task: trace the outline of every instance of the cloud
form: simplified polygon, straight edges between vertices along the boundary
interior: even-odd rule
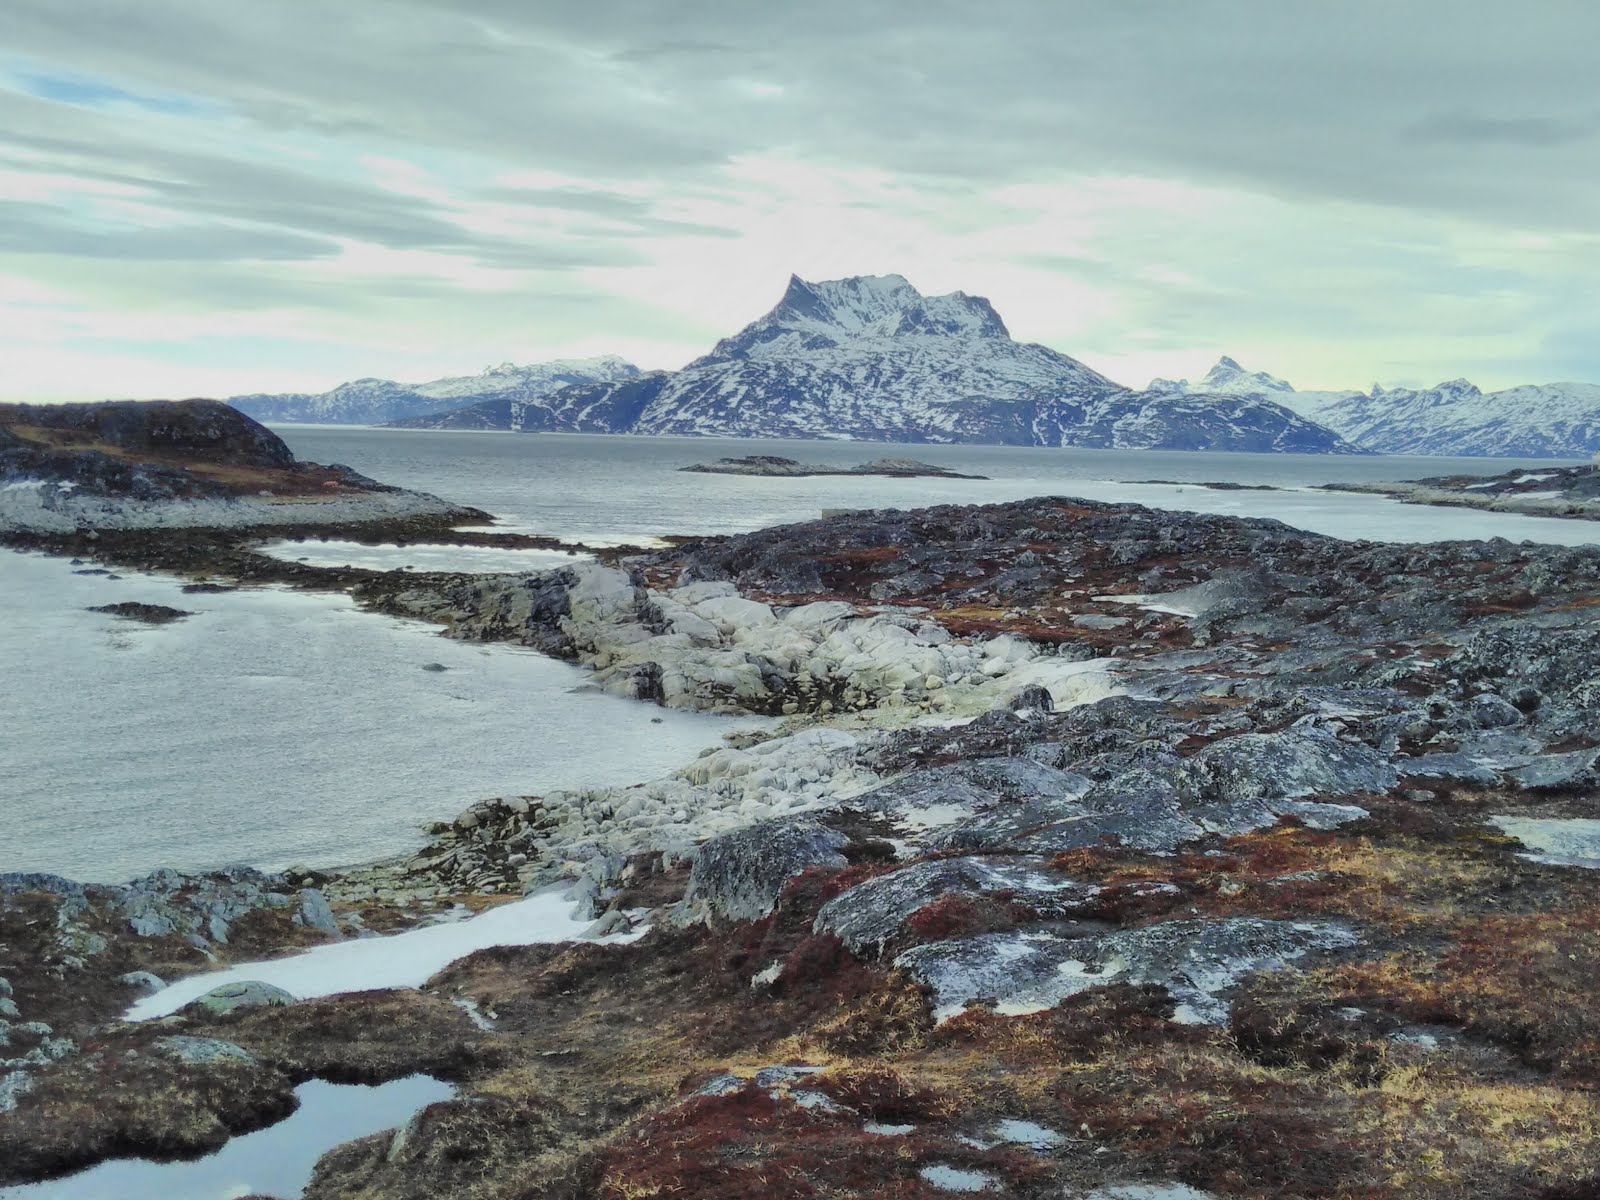
[[[1498,144],[1531,147],[1559,147],[1594,138],[1600,131],[1600,121],[1579,122],[1543,117],[1504,118],[1462,113],[1435,114],[1411,127],[1409,135],[1420,142],[1459,143],[1475,146]]]
[[[0,271],[61,292],[79,331],[120,326],[120,306],[169,315],[167,330],[144,325],[166,372],[213,337],[193,315],[215,306],[277,322],[269,361],[239,361],[238,373],[302,362],[308,386],[338,382],[326,374],[400,374],[374,358],[407,346],[403,364],[469,370],[473,359],[625,343],[671,366],[771,305],[791,269],[810,276],[896,270],[931,290],[987,291],[1014,330],[1110,366],[1123,377],[1196,370],[1225,349],[1298,382],[1357,383],[1384,376],[1555,371],[1572,353],[1540,350],[1544,329],[1594,327],[1600,304],[1572,280],[1595,269],[1600,177],[1591,167],[1600,102],[1589,59],[1600,36],[1600,7],[1574,0],[1511,9],[1488,0],[1353,0],[1321,8],[1259,0],[866,3],[822,0],[803,6],[705,0],[688,7],[645,0],[396,0],[376,5],[9,0],[0,16]],[[95,377],[88,342],[74,385]]]

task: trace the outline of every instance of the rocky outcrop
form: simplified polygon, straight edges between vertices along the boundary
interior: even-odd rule
[[[585,663],[604,690],[673,707],[786,715],[898,708],[911,712],[985,710],[1005,693],[1030,684],[1069,693],[1091,685],[1092,668],[1015,638],[953,639],[943,627],[907,614],[866,615],[850,604],[823,602],[792,606],[781,611],[741,596],[731,583],[706,582],[656,590],[622,569],[584,564],[545,575],[476,577],[437,593],[406,593],[393,601],[401,611],[448,621],[450,635],[469,640],[515,641]]]
[[[297,463],[285,443],[262,425],[225,404],[205,400],[46,405],[0,405],[0,534],[56,534],[128,528],[236,528],[260,525],[347,524],[421,516],[469,518],[484,515],[432,497],[387,487],[344,467]]]
[[[1046,932],[987,934],[976,938],[927,943],[905,952],[896,962],[934,990],[940,1016],[952,1016],[979,1001],[1003,1013],[1018,1014],[1049,1008],[1085,989],[1123,984],[1160,986],[1177,1005],[1175,1020],[1186,1023],[1224,1024],[1230,1011],[1225,993],[1253,973],[1280,971],[1307,954],[1354,947],[1360,942],[1356,934],[1335,924],[1242,919],[1210,921],[1175,921],[1103,935],[1064,937]]]

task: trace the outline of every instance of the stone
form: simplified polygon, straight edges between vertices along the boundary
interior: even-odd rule
[[[835,934],[855,954],[877,950],[901,933],[906,921],[926,906],[949,896],[969,896],[1005,892],[1009,900],[1026,905],[1043,916],[1060,916],[1086,906],[1101,889],[1064,878],[1042,867],[1038,860],[972,856],[919,862],[872,878],[845,891],[822,906],[814,922],[814,932]]]
[[[190,1003],[184,1009],[202,1011],[213,1016],[221,1016],[235,1011],[263,1007],[292,1005],[297,1002],[292,994],[279,987],[259,981],[244,981],[222,985],[213,989]]]
[[[842,867],[848,862],[840,852],[848,843],[848,839],[807,816],[759,823],[709,840],[696,853],[684,902],[692,919],[699,915],[733,921],[759,919],[771,911],[789,880],[811,866]]]
[[[301,891],[298,910],[292,920],[297,924],[337,937],[341,936],[341,932],[325,894],[320,889],[306,888]]]
[[[223,1040],[188,1036],[167,1036],[156,1039],[151,1048],[187,1065],[203,1065],[221,1061],[235,1062],[253,1065],[257,1060],[241,1047]]]
[[[1230,1011],[1224,994],[1252,971],[1283,971],[1307,953],[1348,948],[1360,943],[1356,933],[1335,923],[1278,921],[1256,918],[1174,921],[1099,935],[1067,937],[1046,930],[1030,929],[929,943],[908,949],[894,963],[934,989],[939,1017],[955,1015],[976,1000],[994,1004],[1001,1013],[1039,1012],[1082,990],[1119,983],[1162,985],[1177,1005],[1175,1020],[1219,1025]]]
[[[118,982],[135,990],[136,994],[142,997],[153,994],[163,989],[167,985],[159,976],[147,971],[133,971],[118,977]]]

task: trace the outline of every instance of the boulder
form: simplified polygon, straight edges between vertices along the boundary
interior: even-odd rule
[[[292,1005],[297,1002],[294,996],[283,989],[261,981],[243,981],[218,986],[185,1006],[185,1012],[201,1012],[213,1016],[222,1016],[236,1011],[255,1008]]]
[[[840,852],[848,843],[848,839],[807,816],[763,822],[709,840],[696,853],[684,902],[690,919],[757,920],[773,910],[787,882],[811,866],[842,868],[848,862]]]
[[[822,906],[814,922],[814,933],[830,933],[840,938],[851,951],[860,954],[878,949],[901,933],[907,920],[925,907],[950,895],[971,896],[1000,893],[1044,916],[1062,916],[1086,905],[1101,889],[1064,878],[1044,868],[1038,860],[972,856],[919,862],[868,880],[845,891]]]

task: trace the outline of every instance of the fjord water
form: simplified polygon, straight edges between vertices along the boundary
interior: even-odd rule
[[[1600,523],[1407,505],[1376,496],[1312,491],[1313,484],[1417,478],[1447,474],[1491,474],[1517,467],[1549,467],[1550,461],[1381,456],[1322,456],[881,444],[779,440],[448,432],[317,426],[276,427],[299,458],[344,463],[385,482],[426,491],[493,512],[508,529],[601,543],[672,534],[721,534],[816,518],[827,508],[909,508],[948,503],[989,503],[1051,494],[1131,502],[1182,510],[1275,518],[1316,533],[1391,541],[1425,541],[1499,536],[1568,544],[1600,541]],[[840,477],[769,478],[685,473],[680,468],[724,456],[774,454],[810,463],[849,466],[885,456],[909,457],[987,479]],[[1192,486],[1205,481],[1297,489],[1290,491],[1220,491]]]
[[[268,867],[345,864],[405,851],[420,842],[420,827],[486,797],[652,779],[687,763],[740,721],[664,710],[582,689],[582,670],[515,647],[473,645],[438,637],[434,627],[361,612],[348,597],[264,589],[187,595],[168,577],[80,575],[67,560],[0,550],[0,676],[0,797],[4,797],[7,831],[0,841],[0,871],[48,871],[86,880],[118,882],[160,866],[207,869],[238,861]],[[151,626],[85,610],[120,600],[163,604],[195,613],[170,625]]]
[[[0,870],[41,870],[111,882],[163,866],[206,869],[229,863],[339,865],[406,851],[420,840],[419,827],[489,796],[643,781],[682,766],[738,722],[666,711],[585,691],[582,671],[515,648],[452,643],[427,626],[361,612],[345,597],[260,589],[215,595],[185,595],[169,577],[80,575],[65,561],[0,550],[0,792],[9,822],[0,846]],[[908,507],[1065,494],[1281,520],[1338,536],[1410,541],[1499,536],[1574,544],[1600,541],[1600,523],[1395,504],[1383,498],[1306,490],[1312,483],[1493,472],[1543,462],[1042,450],[1037,449],[284,427],[280,431],[302,459],[345,463],[376,478],[476,505],[505,519],[503,527],[598,542],[672,534],[725,533],[817,517],[824,508]],[[755,452],[848,466],[885,455],[908,455],[991,479],[743,478],[680,472],[682,465]],[[287,558],[461,569],[547,568],[565,560],[546,553],[288,543],[278,551]],[[125,599],[170,605],[196,614],[173,625],[151,627],[84,610]],[[1297,487],[1294,491],[1217,491],[1192,486],[1196,480]]]

